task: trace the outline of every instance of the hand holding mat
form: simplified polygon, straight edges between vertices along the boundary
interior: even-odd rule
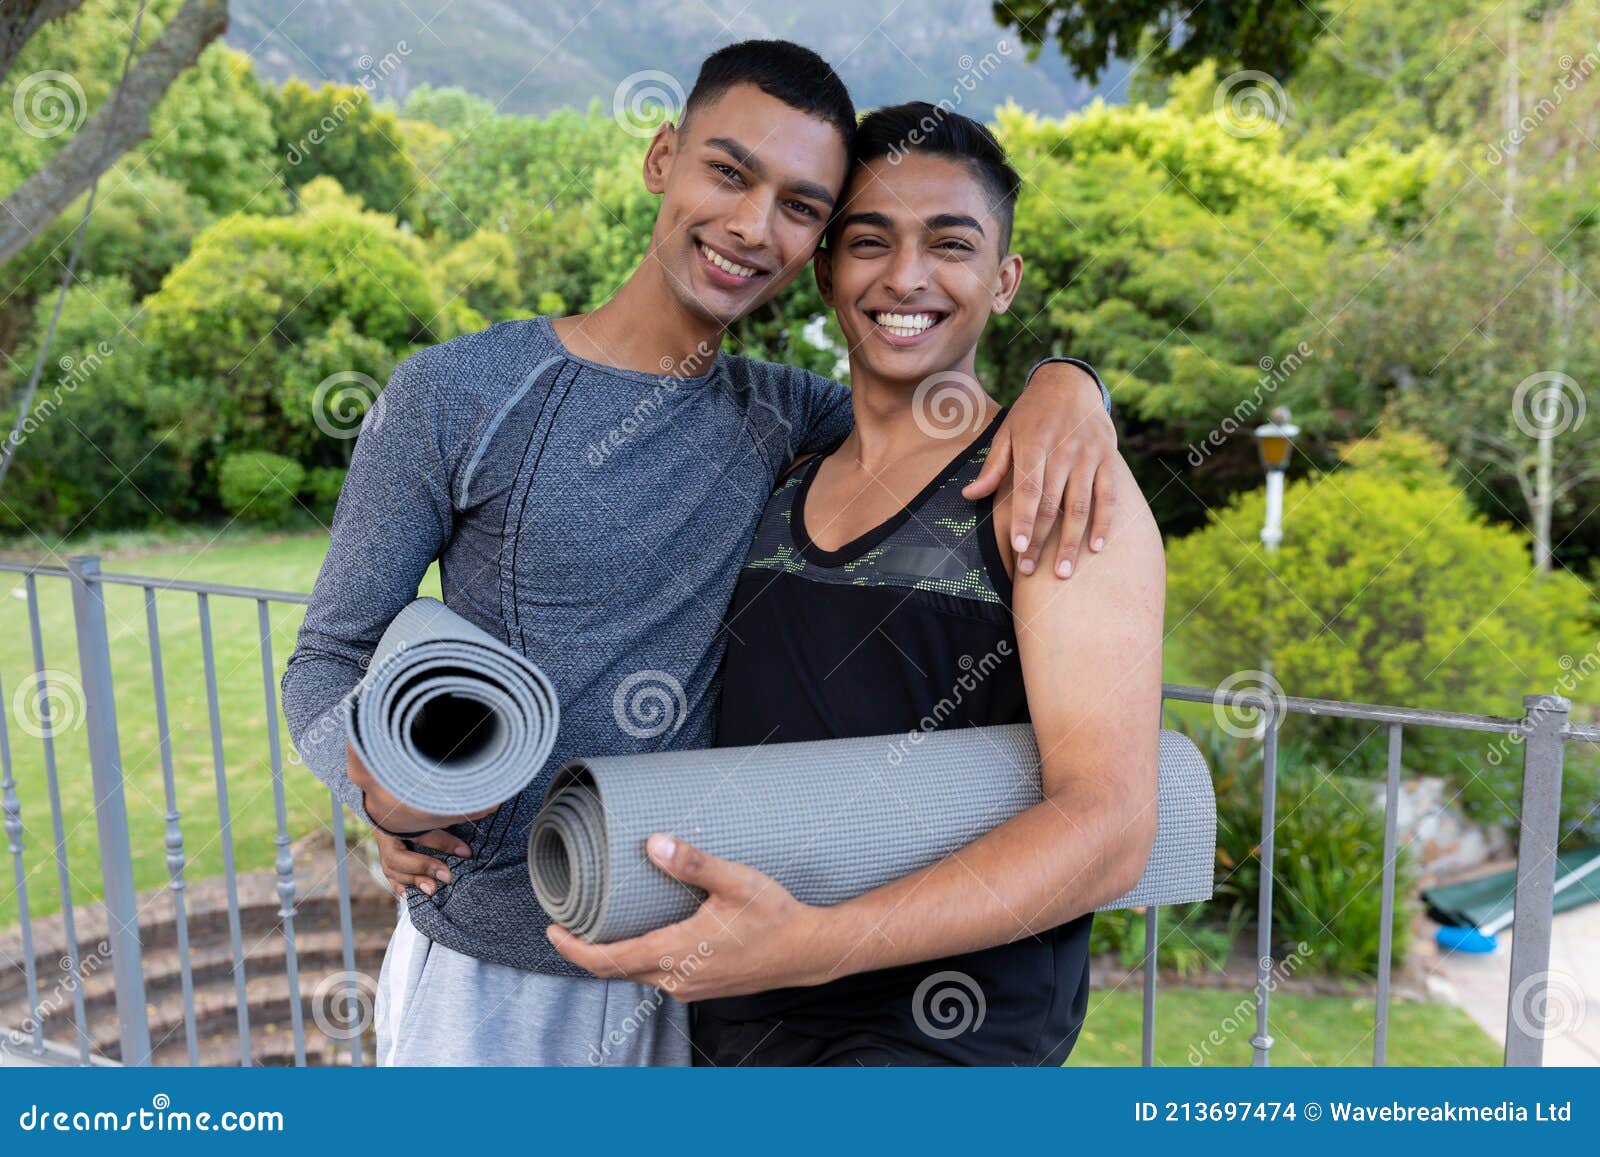
[[[378,782],[405,805],[430,814],[449,815],[480,811],[512,799],[538,774],[553,748],[559,722],[558,700],[550,680],[531,662],[432,598],[418,598],[400,611],[381,638],[346,721],[347,739]]]
[[[938,861],[1042,800],[1040,764],[1032,727],[1022,724],[860,738],[588,759],[569,763],[555,775],[529,836],[529,870],[536,897],[554,921],[588,942],[606,943],[637,936],[691,916],[705,896],[662,873],[644,854],[647,836],[659,831],[769,875],[804,904],[835,905]],[[1099,910],[1200,900],[1211,896],[1216,817],[1210,773],[1194,744],[1178,732],[1163,730],[1156,847],[1138,886]]]

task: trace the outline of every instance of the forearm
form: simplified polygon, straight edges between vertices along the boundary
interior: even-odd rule
[[[1031,369],[1025,384],[1025,388],[1032,386],[1036,381],[1043,382],[1059,381],[1065,383],[1076,383],[1085,395],[1098,399],[1101,406],[1108,415],[1114,413],[1109,391],[1090,363],[1078,358],[1052,355],[1041,360]]]
[[[819,980],[968,952],[1008,942],[1058,926],[1128,891],[1142,873],[1155,827],[1155,814],[1141,815],[1128,796],[1090,787],[1066,787],[938,863],[819,913]]]
[[[302,640],[284,672],[281,689],[283,707],[293,745],[305,765],[330,791],[337,800],[370,824],[359,790],[348,777],[345,720],[362,672],[360,665],[310,647]]]

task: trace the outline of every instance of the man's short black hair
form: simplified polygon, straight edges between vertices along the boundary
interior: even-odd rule
[[[737,84],[751,84],[790,107],[831,124],[848,148],[856,128],[856,112],[846,86],[828,63],[808,48],[783,40],[748,40],[721,48],[705,59],[684,107],[680,127],[687,124],[694,110],[711,103]]]
[[[1000,254],[1009,252],[1015,206],[1021,189],[1021,178],[1009,162],[1003,146],[983,123],[928,102],[915,101],[875,110],[862,119],[855,132],[851,153],[852,169],[887,156],[895,164],[903,156],[918,153],[946,156],[963,162],[986,188],[991,209],[1000,225]]]

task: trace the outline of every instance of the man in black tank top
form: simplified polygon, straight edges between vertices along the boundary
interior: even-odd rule
[[[1018,179],[993,137],[978,123],[922,103],[877,111],[860,124],[847,196],[815,261],[819,286],[849,342],[855,429],[834,448],[795,464],[772,493],[728,610],[718,746],[851,737],[1031,721],[1039,742],[1045,800],[941,862],[830,909],[801,904],[767,876],[656,835],[649,852],[662,869],[709,894],[694,918],[605,952],[622,959],[647,942],[663,956],[701,961],[693,975],[673,977],[672,995],[693,1005],[696,1064],[1061,1064],[1075,1043],[1088,1006],[1088,943],[1094,908],[1128,891],[1143,873],[1156,828],[1164,564],[1160,534],[1125,464],[1116,460],[1121,531],[1066,584],[1018,562],[1017,544],[1005,541],[1010,491],[974,505],[960,491],[980,473],[1004,411],[980,387],[974,360],[987,317],[1006,310],[1021,281],[1022,259],[1008,250]]]

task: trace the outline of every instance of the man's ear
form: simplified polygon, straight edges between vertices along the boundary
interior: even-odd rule
[[[677,138],[677,126],[668,120],[658,128],[644,157],[643,166],[644,183],[649,192],[660,196],[665,190],[667,177],[676,152]]]
[[[819,246],[812,258],[813,271],[820,295],[825,305],[832,308],[834,304],[832,293],[832,252],[825,246]]]
[[[998,287],[993,297],[992,312],[996,314],[1006,313],[1020,286],[1023,269],[1023,260],[1019,253],[1010,253],[1001,259],[998,274]]]

